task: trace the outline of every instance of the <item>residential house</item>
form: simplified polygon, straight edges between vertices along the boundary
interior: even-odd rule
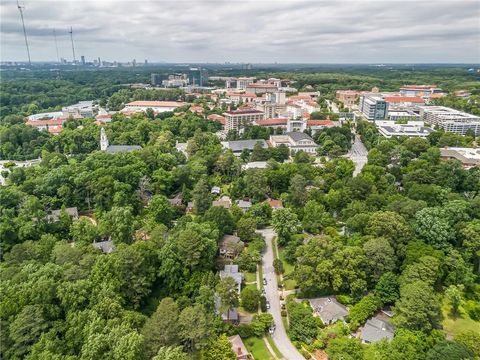
[[[47,221],[51,223],[59,222],[62,209],[57,209],[59,210],[52,210],[48,216],[47,214]],[[72,219],[77,220],[78,220],[79,216],[77,207],[70,207],[64,209],[67,215],[69,215]]]
[[[316,315],[320,317],[323,323],[327,325],[332,324],[340,320],[344,322],[344,319],[349,313],[348,309],[344,305],[340,303],[333,297],[322,297],[322,298],[309,299],[310,304],[314,311]]]
[[[239,335],[235,335],[228,338],[231,344],[232,348],[232,349],[237,357],[237,360],[248,360],[250,357],[248,352],[240,336]]]
[[[106,241],[94,242],[93,241],[92,246],[100,250],[104,253],[107,254],[111,253],[114,249],[114,245],[112,240],[108,240]]]
[[[257,143],[261,143],[260,144],[262,148],[266,148],[268,147],[266,141],[262,139],[257,139],[253,140],[241,140],[231,141],[221,142],[222,146],[226,149],[230,149],[233,153],[234,155],[239,156],[240,156],[243,150],[247,150],[252,151]]]
[[[394,328],[387,320],[383,318],[379,315],[374,317],[367,320],[367,321],[361,330],[361,335],[362,343],[371,343],[379,341],[383,339],[392,340],[394,336]]]
[[[239,236],[229,235],[224,235],[220,241],[219,246],[220,256],[224,258],[230,259],[234,258],[240,254],[244,247],[244,242],[240,240]]]
[[[271,206],[272,210],[282,209],[283,208],[283,204],[281,200],[279,200],[268,198],[270,199],[265,200],[264,202],[269,204]]]
[[[248,211],[252,206],[252,205],[251,201],[245,200],[237,200],[236,203],[237,206],[244,212]]]

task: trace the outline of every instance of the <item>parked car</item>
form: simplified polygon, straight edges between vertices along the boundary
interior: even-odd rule
[[[266,308],[269,309],[270,309],[270,305],[269,301],[266,301]]]
[[[270,326],[269,333],[272,334],[275,332],[275,327],[276,329],[275,324],[273,324],[271,328]]]
[[[266,278],[263,278],[263,285],[267,285],[267,281]]]

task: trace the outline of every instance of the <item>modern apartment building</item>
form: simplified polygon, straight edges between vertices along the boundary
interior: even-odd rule
[[[386,118],[388,109],[388,104],[382,96],[378,95],[370,94],[372,95],[365,95],[360,98],[360,104],[359,108],[363,115],[369,120],[373,121],[378,120],[382,120]]]
[[[420,116],[423,121],[443,129],[446,131],[464,135],[466,134],[467,130],[472,129],[476,136],[480,136],[480,117],[450,108],[441,106],[420,106]]]
[[[223,114],[225,118],[225,128],[227,131],[231,130],[235,130],[237,131],[245,127],[245,126],[252,125],[255,121],[264,119],[264,112],[252,109],[239,109],[241,110],[228,111]]]
[[[255,80],[255,77],[239,77],[236,82],[237,88],[237,89],[241,90],[245,90],[246,89],[248,85],[253,84]]]

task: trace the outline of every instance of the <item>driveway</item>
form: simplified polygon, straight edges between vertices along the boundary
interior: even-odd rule
[[[287,335],[281,316],[281,308],[278,289],[277,281],[273,266],[274,257],[272,247],[272,238],[276,235],[273,229],[267,229],[257,230],[264,236],[266,243],[266,250],[263,256],[263,275],[267,281],[267,285],[264,285],[266,297],[270,304],[270,308],[268,311],[273,317],[276,327],[275,333],[271,336],[278,349],[283,355],[286,360],[306,360],[299,352],[291,342]]]

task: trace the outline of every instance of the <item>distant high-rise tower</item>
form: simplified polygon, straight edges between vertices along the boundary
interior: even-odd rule
[[[104,128],[102,126],[101,130],[100,145],[101,152],[102,151],[106,151],[109,145],[108,139]]]
[[[136,65],[136,59],[133,59],[132,64],[134,68]]]
[[[82,55],[81,57],[81,61],[82,65],[85,65],[85,56]]]

